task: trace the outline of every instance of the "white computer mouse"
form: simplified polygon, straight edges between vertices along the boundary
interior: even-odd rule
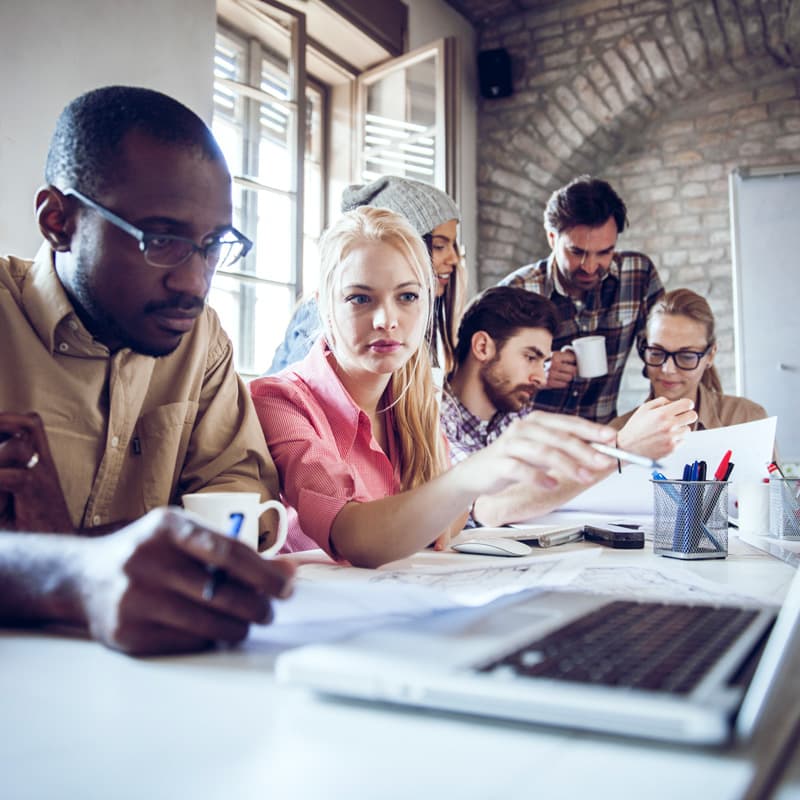
[[[459,552],[472,554],[515,557],[528,555],[532,552],[532,548],[523,542],[511,538],[500,537],[480,539],[474,538],[452,544],[451,548]]]

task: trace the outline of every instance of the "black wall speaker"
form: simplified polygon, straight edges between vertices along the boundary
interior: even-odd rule
[[[503,48],[486,50],[478,52],[478,66],[480,93],[484,98],[498,98],[510,96],[512,92],[511,60],[508,51]]]

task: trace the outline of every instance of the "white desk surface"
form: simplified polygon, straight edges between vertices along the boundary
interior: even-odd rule
[[[741,798],[771,746],[768,730],[748,746],[709,751],[501,722],[328,699],[274,683],[272,667],[277,650],[262,641],[258,647],[175,658],[135,659],[110,651],[96,643],[49,633],[0,631],[0,796],[13,800],[28,798],[115,798],[174,798],[244,800],[251,798],[449,798],[487,800],[494,798],[705,798]],[[780,602],[795,572],[789,565],[741,545],[726,560],[682,563],[682,567],[737,592],[749,587]],[[644,552],[603,550],[601,564],[655,566],[661,562],[648,545]],[[800,748],[774,796],[783,800],[800,795]]]

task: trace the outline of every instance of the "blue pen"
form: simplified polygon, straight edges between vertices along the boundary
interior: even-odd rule
[[[674,552],[687,552],[688,542],[687,517],[688,507],[688,485],[683,485],[680,490],[678,505],[676,512],[676,518],[673,533],[673,539],[672,548]],[[695,467],[691,464],[686,464],[683,469],[682,480],[685,482],[692,480],[692,475]]]
[[[667,493],[675,502],[680,502],[680,497],[672,485],[667,485],[664,487]],[[653,471],[652,474],[653,479],[659,481],[668,481],[665,475],[657,471]]]
[[[225,575],[224,571],[218,567],[208,567],[209,576],[203,588],[202,593],[203,600],[209,602],[212,600],[219,586],[224,579]],[[237,539],[239,535],[244,518],[242,513],[237,512],[229,514],[230,524],[227,534],[230,538]]]
[[[686,503],[683,526],[682,552],[690,552],[696,549],[701,533],[699,529],[702,525],[702,499],[703,487],[698,485],[700,478],[700,461],[694,461],[691,468],[690,484],[685,487],[686,495]]]

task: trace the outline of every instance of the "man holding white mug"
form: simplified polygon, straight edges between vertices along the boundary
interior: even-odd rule
[[[604,424],[617,416],[616,403],[625,363],[639,332],[644,330],[649,311],[665,291],[652,261],[642,253],[616,251],[617,238],[627,224],[626,205],[607,182],[583,175],[553,193],[544,212],[544,226],[552,251],[549,257],[520,268],[502,280],[500,284],[523,288],[546,297],[556,305],[558,322],[546,384],[537,394],[532,408],[555,412],[575,414]],[[594,339],[591,359],[577,355],[572,348],[583,350],[581,342],[588,337],[604,337],[606,368],[598,367],[599,339]],[[579,369],[582,360],[592,361],[592,368]]]

